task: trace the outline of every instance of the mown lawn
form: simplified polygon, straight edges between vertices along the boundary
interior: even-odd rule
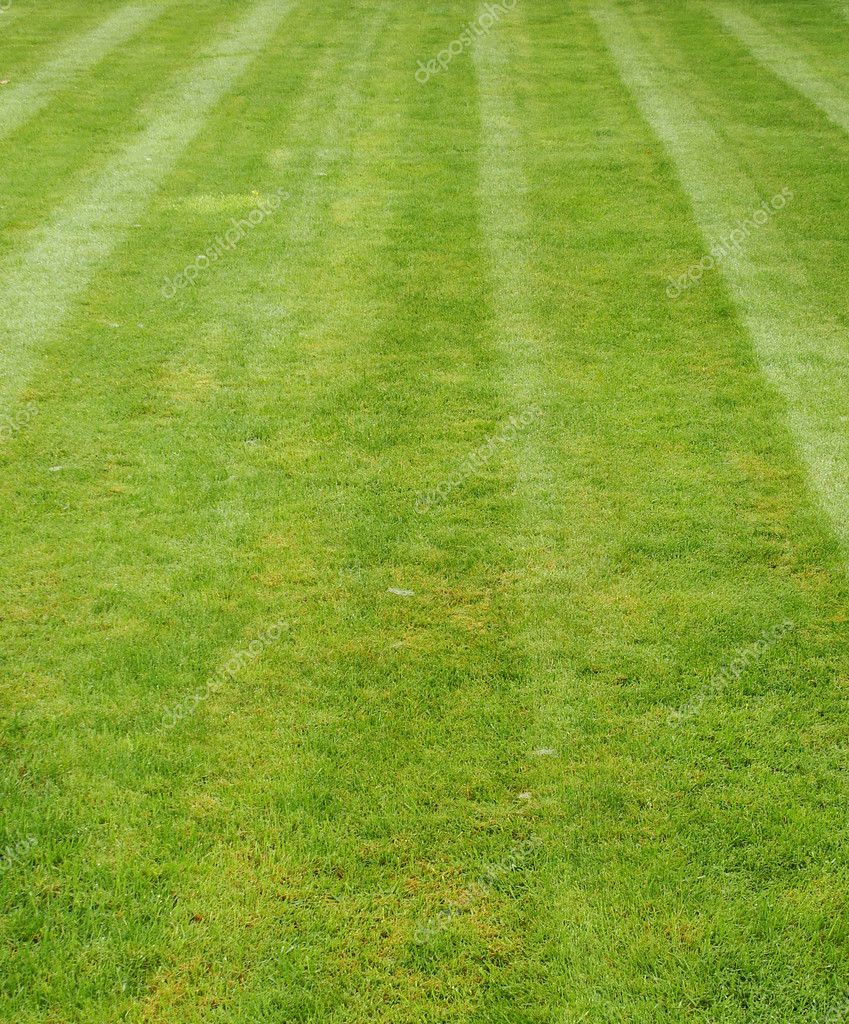
[[[829,0],[502,0],[501,4],[321,0],[6,0],[0,3],[0,788],[0,1020],[22,1024],[284,1024],[837,1023],[849,1018],[848,824],[849,266],[849,8]]]

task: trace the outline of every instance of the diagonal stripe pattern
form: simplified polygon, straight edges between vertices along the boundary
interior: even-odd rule
[[[814,70],[802,55],[786,45],[771,32],[750,16],[727,4],[711,5],[710,9],[726,30],[737,38],[751,53],[754,57],[775,75],[811,102],[836,125],[849,133],[849,100],[837,89]]]
[[[89,32],[64,42],[57,54],[26,80],[9,87],[0,94],[0,139],[5,138],[45,107],[57,92],[70,86],[76,78],[104,59],[114,49],[130,39],[162,13],[164,7],[131,4],[117,11]]]
[[[104,261],[191,141],[200,133],[212,109],[257,56],[290,8],[276,0],[261,0],[210,48],[207,55],[174,84],[147,128],[134,138],[82,195],[75,195],[59,207],[47,224],[35,230],[28,246],[4,271],[0,287],[0,411],[7,407],[21,388],[36,349],[60,323],[74,300],[86,288],[97,268]]]
[[[745,247],[722,263],[723,272],[768,378],[785,400],[789,424],[822,502],[844,544],[849,545],[849,441],[843,425],[849,420],[849,401],[844,384],[849,361],[839,329],[817,310],[815,289],[801,275],[773,223],[754,233]],[[730,223],[747,215],[762,199],[726,144],[681,91],[639,38],[626,17],[610,6],[594,10],[593,16],[624,81],[646,119],[671,156],[708,246]]]

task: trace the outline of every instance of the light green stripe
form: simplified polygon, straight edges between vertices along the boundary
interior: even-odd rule
[[[711,4],[709,9],[728,31],[747,47],[754,57],[784,82],[807,98],[836,125],[849,133],[849,100],[836,88],[817,73],[801,54],[786,45],[771,32],[751,17],[733,7],[723,4]]]
[[[474,43],[473,57],[478,78],[479,115],[481,125],[479,199],[481,232],[488,251],[495,340],[504,362],[504,402],[511,415],[530,417],[516,439],[516,485],[514,498],[522,526],[512,545],[528,580],[515,596],[521,611],[520,631],[527,664],[528,701],[537,712],[528,724],[539,744],[548,743],[552,717],[546,705],[552,692],[558,701],[571,684],[571,672],[560,660],[559,619],[552,597],[560,592],[548,548],[553,524],[561,522],[564,508],[551,417],[556,415],[558,382],[552,375],[550,334],[542,324],[532,297],[537,287],[532,262],[537,239],[527,196],[530,190],[525,158],[528,146],[514,86],[523,65],[512,37],[525,31],[522,9],[516,9],[505,23]]]
[[[162,7],[129,5],[117,11],[89,32],[64,42],[56,55],[26,80],[7,86],[0,95],[0,139],[5,138],[46,106],[57,92],[70,86],[76,78],[93,67],[117,47],[132,37],[163,11]]]
[[[24,252],[0,273],[0,411],[7,407],[21,389],[35,351],[60,324],[73,301],[85,290],[94,274],[135,219],[190,142],[198,135],[214,106],[261,51],[291,6],[278,0],[261,0],[188,71],[172,85],[147,129],[133,139],[82,195],[76,194],[59,207],[46,225],[34,231]]]
[[[292,239],[302,243],[312,235],[314,217],[319,198],[327,189],[322,180],[337,160],[343,155],[348,144],[346,130],[357,108],[362,103],[361,79],[387,21],[387,10],[379,7],[370,17],[365,33],[356,50],[348,56],[349,74],[339,91],[327,129],[321,134],[314,156],[314,164],[311,169],[312,179],[304,190],[304,201],[289,219],[289,232]],[[269,161],[274,165],[281,166],[272,156]]]
[[[504,26],[475,41],[473,53],[479,84],[481,133],[479,198],[483,231],[489,254],[497,339],[511,371],[510,387],[515,401],[524,405],[539,397],[541,382],[538,360],[538,341],[535,337],[536,319],[527,301],[529,214],[524,197],[527,191],[527,178],[522,155],[523,143],[518,126],[520,120],[511,86],[510,63],[504,36],[511,26]]]
[[[722,261],[721,267],[766,374],[785,400],[789,424],[809,469],[810,476],[844,544],[849,540],[849,390],[845,386],[849,361],[844,335],[820,308],[815,283],[808,280],[784,242],[776,213],[771,221],[753,232],[737,253]],[[763,199],[741,168],[736,157],[667,72],[640,41],[628,20],[610,6],[592,13],[625,82],[648,121],[665,146],[690,197],[696,219],[708,243],[748,215]]]

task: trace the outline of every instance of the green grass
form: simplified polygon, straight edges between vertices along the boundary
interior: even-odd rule
[[[24,1024],[339,1022],[518,1024],[838,1021],[847,1016],[847,773],[849,468],[845,195],[848,21],[833,3],[521,0],[423,85],[414,75],[482,13],[472,2],[209,0],[71,0],[61,5],[13,0],[0,24],[0,136],[0,653],[3,816],[0,820],[0,1020]],[[677,299],[666,288],[783,186],[794,199]],[[161,289],[279,189],[284,202],[168,300]]]

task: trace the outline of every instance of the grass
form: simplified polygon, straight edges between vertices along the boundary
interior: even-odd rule
[[[140,3],[13,0],[0,24],[0,134],[6,186],[0,199],[0,660],[2,688],[0,1019],[17,1022],[474,1022],[478,1024],[838,1021],[846,1015],[847,482],[845,169],[848,23],[832,4],[521,0],[423,85],[414,74],[481,15],[467,0],[425,5],[258,0]],[[666,290],[759,203],[788,187],[794,199],[677,299]],[[169,300],[162,288],[280,189],[286,198]]]

